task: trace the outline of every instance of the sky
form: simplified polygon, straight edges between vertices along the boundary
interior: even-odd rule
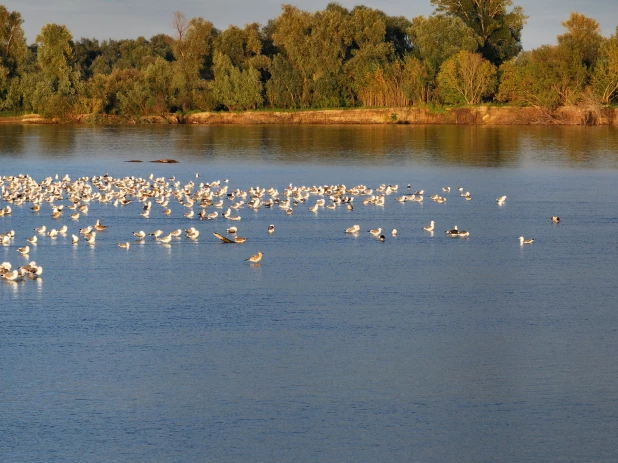
[[[64,24],[69,29],[76,40],[84,37],[100,39],[129,39],[143,36],[147,38],[160,33],[173,34],[172,18],[175,11],[182,11],[187,18],[200,17],[212,22],[218,29],[224,29],[231,25],[242,27],[246,24],[256,22],[263,24],[280,15],[282,2],[292,4],[303,10],[312,12],[324,9],[329,0],[217,0],[10,0],[0,0],[8,10],[20,12],[25,22],[23,26],[28,42],[32,44],[43,25],[50,23]],[[560,23],[568,17],[571,11],[577,11],[600,22],[603,36],[613,35],[618,25],[618,0],[513,0],[514,5],[522,6],[529,18],[523,32],[522,41],[525,50],[530,50],[544,44],[555,44],[557,35],[565,31]],[[391,16],[404,16],[410,19],[419,15],[427,16],[434,12],[429,0],[371,0],[359,1],[339,0],[340,4],[349,9],[360,4],[380,10]]]

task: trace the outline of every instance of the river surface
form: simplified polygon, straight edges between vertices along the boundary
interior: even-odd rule
[[[16,237],[0,249],[0,259],[18,267],[33,259],[45,269],[40,279],[0,283],[0,460],[4,462],[518,462],[618,462],[618,130],[609,128],[367,126],[363,127],[176,127],[0,126],[0,176],[30,175],[39,183],[47,177],[161,177],[183,184],[220,182],[230,190],[274,187],[281,192],[289,185],[399,185],[382,206],[362,204],[363,197],[355,197],[352,208],[308,210],[320,196],[313,195],[287,216],[280,208],[240,209],[241,221],[187,219],[187,208],[171,200],[169,217],[155,203],[149,218],[140,217],[142,202],[119,206],[91,201],[88,213],[73,221],[67,211],[55,221],[46,202],[36,214],[26,202],[0,219],[0,234],[14,229]],[[181,237],[164,246],[150,237],[140,244],[131,233],[193,227],[202,232],[196,241]],[[41,236],[27,258],[16,252],[40,225],[57,228],[68,225],[67,236]],[[99,233],[95,245],[71,245],[71,235],[99,220],[109,228]],[[222,244],[212,235],[235,224],[247,242],[241,245]],[[397,202],[395,197],[425,189],[424,202]],[[455,225],[470,232],[468,239],[446,237],[444,232]],[[382,227],[385,242],[372,237],[366,230]],[[259,265],[244,260],[260,250],[265,254]],[[355,223],[362,228],[356,236],[343,233]],[[147,161],[174,158],[179,164],[155,164]],[[447,198],[441,205],[428,198],[435,192]],[[437,226],[433,234],[422,229],[433,219]],[[522,235],[536,242],[521,246],[517,238]],[[458,187],[470,192],[472,200],[461,198]],[[129,250],[116,246],[130,240]],[[507,195],[501,207],[495,199]]]

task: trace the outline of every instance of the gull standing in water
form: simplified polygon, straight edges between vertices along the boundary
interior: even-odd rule
[[[519,237],[520,245],[528,244],[532,244],[534,241],[534,239],[526,239],[522,236]]]
[[[376,229],[372,229],[367,231],[373,235],[373,236],[378,237],[379,237],[382,231],[382,229],[380,228]]]
[[[252,263],[257,263],[262,259],[263,253],[261,251],[256,254],[244,260],[247,261],[248,261]]]
[[[435,227],[435,221],[432,220],[429,225],[423,228],[424,230],[429,232],[433,232]]]

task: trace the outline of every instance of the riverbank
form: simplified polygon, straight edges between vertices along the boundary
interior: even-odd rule
[[[232,124],[251,125],[280,125],[293,124],[320,125],[355,124],[466,125],[605,125],[614,126],[618,125],[618,109],[593,106],[577,106],[561,107],[554,111],[532,107],[477,106],[458,108],[430,108],[426,107],[338,109],[298,111],[201,112],[182,116],[175,114],[135,118],[101,115],[79,115],[68,122],[72,123],[91,124],[189,124],[212,125]],[[44,124],[61,122],[56,120],[45,119],[35,114],[30,114],[20,117],[8,117],[0,118],[0,123]]]

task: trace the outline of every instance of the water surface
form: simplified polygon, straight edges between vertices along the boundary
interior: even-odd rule
[[[148,220],[141,217],[138,202],[122,207],[91,203],[89,213],[75,222],[66,215],[54,222],[48,205],[35,215],[26,203],[0,219],[0,232],[15,230],[16,240],[0,250],[0,261],[28,262],[15,253],[36,226],[69,226],[69,235],[52,240],[44,236],[29,257],[46,268],[41,279],[12,284],[0,280],[0,453],[3,461],[320,462],[344,461],[503,462],[545,462],[616,461],[618,424],[618,318],[616,304],[618,132],[613,128],[429,127],[176,127],[0,126],[0,175],[28,174],[41,182],[46,176],[166,176],[183,183],[227,180],[230,188],[339,184],[400,185],[381,207],[363,205],[358,197],[351,213],[344,207],[310,213],[315,196],[288,216],[278,209],[240,210],[241,222],[187,220],[182,206],[172,204],[172,216],[164,216],[157,205]],[[123,251],[115,243],[132,239],[131,231],[193,227],[201,230],[198,241],[178,240],[167,247],[149,240]],[[70,244],[70,234],[99,219],[109,226],[93,246]],[[408,191],[406,185],[446,196],[446,203],[398,203],[393,198]],[[211,235],[235,224],[248,240],[244,245],[222,245]],[[442,232],[456,224],[472,233],[470,239],[451,239]],[[127,163],[130,159],[148,160],[174,158],[179,164]],[[383,227],[387,240],[381,244],[364,230]],[[249,265],[243,260],[259,250],[265,251],[261,265]],[[342,231],[356,222],[362,227],[358,236],[346,236]],[[535,237],[535,244],[520,247],[518,236]],[[458,185],[471,192],[472,202],[459,197]],[[437,232],[432,235],[421,229],[435,219]],[[507,194],[507,203],[499,208],[494,198]],[[551,215],[560,215],[561,224],[551,224]]]

